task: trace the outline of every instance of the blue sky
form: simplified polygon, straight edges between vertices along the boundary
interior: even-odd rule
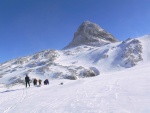
[[[150,5],[150,0],[0,0],[0,52],[1,56],[0,58],[0,62],[4,62],[11,59],[33,54],[40,51],[48,49],[61,49],[67,45],[72,40],[74,33],[82,22],[88,20],[95,23],[99,25],[104,29],[113,35],[119,40],[124,40],[128,38],[131,38],[145,35],[150,33],[150,28],[149,24],[150,18],[150,10],[149,3]]]

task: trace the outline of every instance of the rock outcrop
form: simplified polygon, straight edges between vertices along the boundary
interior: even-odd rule
[[[82,23],[79,27],[77,31],[75,32],[74,37],[72,41],[69,45],[64,48],[65,49],[66,49],[82,45],[95,46],[100,46],[111,43],[113,43],[119,41],[115,38],[109,33],[96,24],[89,21],[86,21]]]

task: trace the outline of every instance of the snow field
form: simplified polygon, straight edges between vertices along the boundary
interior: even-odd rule
[[[100,75],[96,77],[88,78],[81,79],[73,81],[67,80],[51,80],[50,85],[46,86],[38,87],[31,86],[30,88],[26,88],[22,85],[13,87],[9,89],[4,88],[0,88],[0,113],[149,113],[150,109],[149,104],[150,106],[150,75],[149,77],[150,64],[141,66],[112,73],[107,73]],[[58,85],[63,81],[64,85]]]
[[[42,57],[47,51],[36,54],[37,56],[36,62],[31,62],[34,61],[33,56],[24,57],[22,61],[28,63],[19,64],[14,62],[13,60],[8,62],[1,65],[0,94],[0,113],[150,113],[150,63],[149,65],[150,57],[150,50],[148,48],[150,41],[149,35],[138,38],[130,44],[131,47],[126,50],[133,50],[125,58],[120,56],[125,55],[121,51],[125,52],[126,48],[131,40],[128,40],[124,42],[119,42],[99,47],[82,46],[66,50],[61,51],[57,51],[60,56],[54,60],[53,64],[48,67],[50,70],[45,73],[37,73],[37,69],[46,65],[37,65],[32,67],[28,66],[33,63],[38,64],[39,60],[47,62],[45,58]],[[21,76],[24,80],[24,74],[31,70],[29,76],[41,78],[43,80],[48,77],[50,78],[54,72],[62,72],[68,75],[68,66],[74,68],[82,66],[86,68],[94,67],[98,69],[101,75],[94,77],[86,78],[82,78],[75,80],[56,79],[58,80],[49,79],[51,84],[47,86],[36,87],[32,86],[30,88],[26,88],[22,85],[18,85],[11,87],[8,90],[3,83],[7,84],[11,84],[10,79],[16,76]],[[135,53],[136,47],[135,49],[131,48],[137,46],[137,42],[142,45],[142,51],[140,54],[143,60],[134,63],[138,63],[131,68],[125,65],[124,61],[129,57],[131,57],[131,53]],[[139,54],[133,54],[133,61],[137,58]],[[48,53],[51,54],[56,52],[53,51]],[[65,84],[60,85],[61,81]],[[139,39],[140,43],[137,41]]]

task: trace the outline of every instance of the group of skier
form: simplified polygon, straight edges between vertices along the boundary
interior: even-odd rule
[[[38,81],[39,85],[41,85],[42,80],[40,79],[38,80],[35,78],[34,77],[33,84],[35,86],[36,86]]]
[[[35,77],[33,80],[33,85],[36,86],[37,86],[37,81],[39,84],[40,87],[42,83],[42,80],[41,79],[37,80]],[[30,79],[28,75],[26,74],[25,80],[26,86],[27,88],[27,84],[30,88]],[[44,85],[48,85],[49,84],[49,80],[47,78],[44,82]]]

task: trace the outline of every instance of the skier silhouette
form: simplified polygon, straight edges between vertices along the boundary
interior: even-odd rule
[[[30,79],[28,75],[26,74],[25,80],[26,84],[26,88],[27,88],[27,84],[28,84],[30,88]]]

